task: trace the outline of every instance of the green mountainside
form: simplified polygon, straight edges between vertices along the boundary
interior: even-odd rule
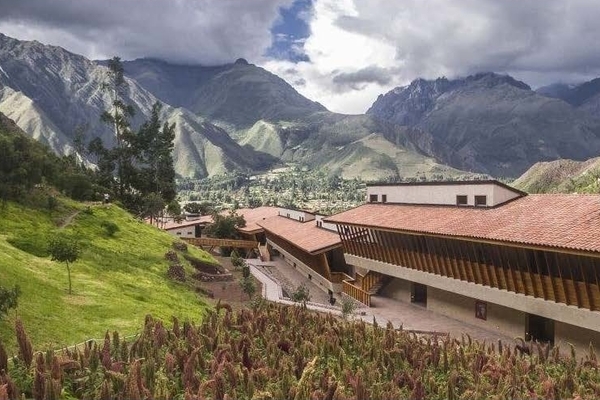
[[[85,182],[88,177],[74,173],[64,159],[60,159],[43,145],[28,137],[12,121],[0,113],[0,246],[0,285],[8,289],[17,284],[21,290],[17,308],[0,321],[0,341],[6,345],[15,346],[14,325],[16,316],[23,320],[34,342],[42,348],[58,348],[80,342],[88,338],[100,338],[108,330],[118,330],[126,334],[135,333],[147,314],[159,315],[166,320],[175,315],[184,319],[198,318],[205,308],[205,304],[190,284],[175,283],[167,278],[168,263],[164,254],[171,249],[174,238],[165,232],[141,221],[116,205],[85,204],[63,197],[56,188],[67,194],[75,181]],[[77,242],[81,250],[79,258],[71,266],[73,293],[68,295],[68,278],[65,264],[50,260],[48,244],[57,235],[65,236]],[[188,248],[189,254],[210,263],[216,262],[206,253],[196,248]],[[119,230],[111,237],[105,228],[106,224],[113,224]],[[194,270],[180,257],[181,262],[190,274]]]
[[[3,286],[19,285],[22,291],[17,310],[0,322],[0,341],[6,344],[15,344],[14,327],[15,314],[23,320],[33,341],[41,348],[57,348],[81,342],[87,338],[101,338],[107,330],[118,330],[124,334],[134,334],[148,313],[167,320],[173,315],[186,319],[198,319],[206,305],[191,287],[168,280],[167,273],[168,264],[164,256],[174,242],[172,236],[135,218],[115,205],[101,205],[89,207],[82,204],[64,200],[56,210],[51,213],[35,204],[44,202],[46,194],[39,190],[29,206],[7,203],[0,210],[0,281]],[[67,294],[67,273],[65,264],[50,260],[47,249],[48,240],[59,231],[76,238],[82,249],[81,258],[71,265],[73,288],[73,294]],[[115,223],[120,230],[112,237],[107,235],[101,225],[107,221]],[[200,250],[190,248],[189,253],[213,263],[211,256]],[[66,228],[58,228],[67,222]]]
[[[577,161],[564,159],[548,162],[540,162],[535,164],[511,184],[521,190],[531,193],[600,193],[600,157],[596,157],[585,161]]]

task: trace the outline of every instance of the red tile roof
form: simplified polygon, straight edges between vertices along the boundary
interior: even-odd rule
[[[446,206],[377,204],[367,204],[326,218],[325,222],[340,223],[403,231],[426,233],[524,244],[596,252],[600,252],[600,195],[562,194],[546,194],[544,195],[529,195],[496,208],[473,208]]]
[[[171,230],[183,227],[192,226],[198,225],[198,224],[202,225],[206,225],[212,223],[212,216],[201,216],[200,218],[192,220],[184,220],[180,222],[170,221],[165,223],[162,228],[166,230]]]
[[[337,233],[318,227],[315,221],[301,222],[281,216],[277,216],[258,222],[268,233],[278,236],[305,251],[312,254],[317,254],[336,246],[341,246],[341,241]]]
[[[246,226],[242,228],[238,228],[239,231],[245,233],[254,233],[263,229],[257,224],[268,218],[278,215],[279,208],[275,207],[262,206],[255,208],[244,208],[236,210],[236,214],[244,216],[246,222]]]

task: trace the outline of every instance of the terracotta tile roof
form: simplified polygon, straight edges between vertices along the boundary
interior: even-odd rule
[[[545,194],[543,195],[529,195],[496,208],[469,208],[446,206],[376,204],[367,204],[326,218],[325,222],[340,223],[377,227],[387,229],[463,237],[587,251],[600,252],[600,195],[562,194]]]
[[[186,220],[179,222],[171,221],[164,223],[163,229],[168,230],[176,229],[178,228],[190,226],[194,226],[198,224],[206,225],[212,222],[212,216],[201,216],[200,218],[192,220]]]
[[[269,218],[278,215],[279,208],[275,207],[262,206],[255,208],[244,208],[236,210],[236,214],[244,216],[247,225],[243,228],[238,228],[239,231],[245,233],[253,233],[262,229],[257,223]]]
[[[312,254],[317,254],[336,246],[341,246],[341,241],[337,233],[321,228],[317,227],[315,221],[301,222],[281,216],[277,216],[258,222],[268,233],[278,236],[305,251]]]

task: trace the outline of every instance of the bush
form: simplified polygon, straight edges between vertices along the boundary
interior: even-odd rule
[[[244,262],[242,266],[242,274],[244,278],[248,278],[250,275],[250,267]]]
[[[353,314],[357,307],[356,301],[349,296],[345,295],[343,297],[342,295],[341,306],[341,310],[343,319],[346,319]]]
[[[167,276],[171,279],[176,280],[174,281],[185,282],[185,279],[186,280],[184,267],[180,264],[171,264],[167,272]]]
[[[18,298],[21,294],[20,287],[17,285],[10,289],[0,286],[0,321],[4,315],[8,314],[9,310],[17,307],[18,303]]]
[[[112,237],[120,230],[117,224],[111,221],[103,221],[100,226],[104,229],[107,236]]]
[[[165,259],[171,262],[177,263],[180,261],[176,252],[172,250],[170,250],[165,253]]]
[[[246,293],[249,297],[251,300],[255,293],[257,288],[255,283],[252,277],[248,276],[249,277],[245,277],[240,281],[240,285],[244,293]]]
[[[188,244],[182,241],[174,241],[172,245],[172,247],[176,250],[184,252],[187,252],[188,248]]]
[[[295,302],[302,303],[305,308],[306,306],[306,302],[310,301],[311,298],[309,290],[306,286],[305,284],[300,284],[296,289],[291,295],[291,299]]]

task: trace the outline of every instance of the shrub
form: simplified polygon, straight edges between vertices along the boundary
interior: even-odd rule
[[[350,296],[344,295],[343,297],[342,295],[341,306],[341,310],[343,319],[346,319],[353,314],[356,309],[357,305],[356,303]]]
[[[309,290],[304,283],[300,285],[296,288],[296,289],[291,295],[291,297],[292,301],[300,303],[305,307],[306,307],[306,302],[310,301],[311,298]]]
[[[5,288],[0,285],[0,321],[2,317],[8,313],[10,309],[16,308],[18,304],[18,298],[21,292],[19,287],[20,286],[16,285],[12,288]]]
[[[103,221],[100,226],[104,229],[107,236],[112,237],[120,230],[117,224],[111,221]]]
[[[167,272],[167,276],[171,279],[175,280],[176,281],[183,282],[186,280],[184,267],[180,264],[171,264]]]
[[[180,251],[187,252],[188,248],[188,244],[182,241],[174,241],[172,245],[172,246],[175,250]]]
[[[240,285],[241,287],[243,292],[247,294],[249,297],[249,299],[252,299],[256,291],[256,285],[253,279],[254,278],[247,276],[249,277],[245,277],[240,281]]]
[[[242,274],[244,278],[246,278],[250,277],[250,268],[247,263],[243,262],[242,269]]]
[[[172,250],[170,250],[165,253],[165,258],[166,260],[174,263],[178,263],[180,261],[176,252]]]

